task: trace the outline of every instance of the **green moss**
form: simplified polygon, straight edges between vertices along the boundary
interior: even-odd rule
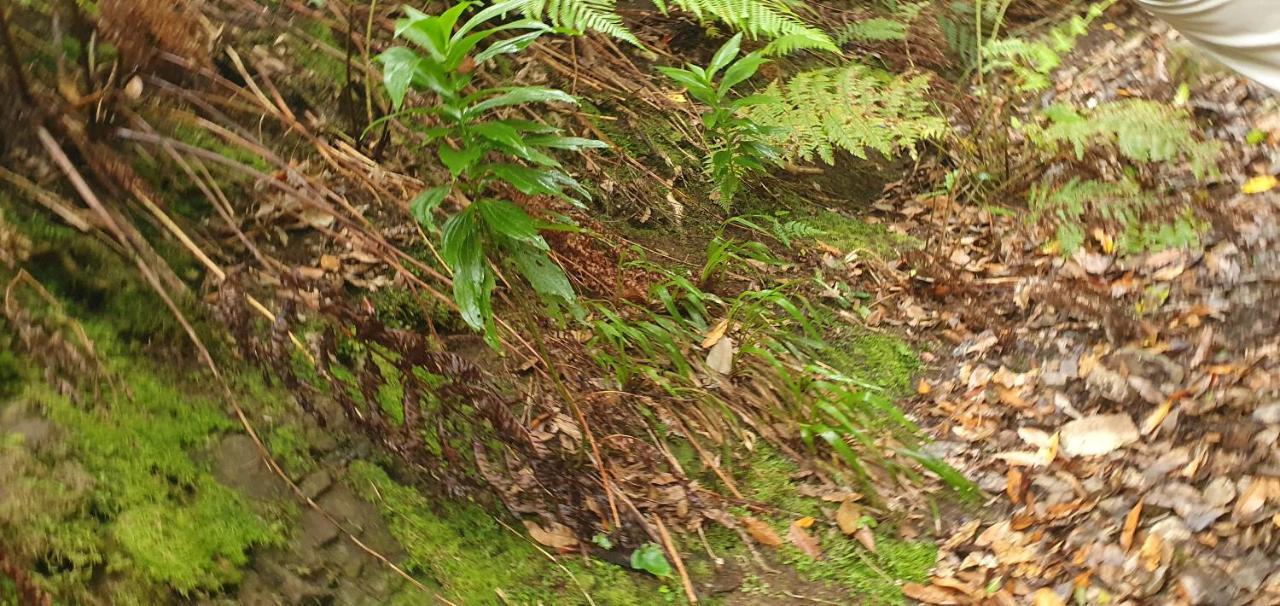
[[[795,218],[824,233],[818,239],[844,252],[857,252],[869,253],[882,258],[897,258],[901,250],[920,248],[920,242],[908,236],[892,232],[883,225],[870,223],[832,211],[822,210],[815,214]]]
[[[48,563],[48,581],[68,596],[92,590],[90,581],[107,571],[116,603],[155,603],[170,590],[185,595],[213,591],[238,581],[249,550],[256,546],[277,544],[283,540],[278,527],[258,514],[242,496],[217,482],[204,461],[207,449],[219,435],[234,427],[216,401],[193,396],[187,390],[198,387],[161,374],[119,353],[102,327],[90,326],[101,353],[106,359],[116,384],[103,386],[97,402],[75,404],[40,385],[28,386],[23,397],[38,403],[65,436],[60,453],[21,474],[27,493],[42,495],[38,511],[0,511],[0,527],[19,524],[40,531],[26,536],[24,551]]]
[[[920,368],[920,358],[907,342],[893,335],[859,331],[838,336],[835,340],[834,357],[827,361],[835,368],[862,381],[882,387],[892,396],[901,396],[910,392],[913,378]]]
[[[505,603],[574,605],[586,603],[583,593],[565,571],[540,554],[524,537],[500,525],[492,515],[475,504],[450,501],[432,502],[415,490],[391,479],[383,469],[370,463],[358,461],[349,466],[349,475],[354,488],[364,497],[378,506],[392,533],[408,553],[406,564],[409,570],[434,582],[445,597],[462,604],[498,604],[498,590],[507,597]],[[561,561],[598,604],[620,606],[656,604],[655,590],[642,588],[636,575],[610,564],[566,558]]]
[[[741,464],[741,488],[749,498],[789,513],[804,516],[820,516],[821,512],[818,507],[816,500],[798,494],[790,476],[802,470],[793,462],[766,445],[760,444]]]
[[[860,604],[905,604],[900,588],[901,582],[925,582],[936,560],[936,547],[930,543],[905,541],[881,536],[877,537],[877,553],[869,553],[859,543],[832,530],[820,538],[824,558],[816,560],[791,547],[784,548],[784,557],[805,579],[835,583],[848,589],[851,595],[857,597]]]
[[[316,463],[308,451],[308,444],[304,435],[294,425],[280,425],[271,430],[267,438],[266,443],[274,459],[280,463],[294,478],[304,476],[316,467]]]

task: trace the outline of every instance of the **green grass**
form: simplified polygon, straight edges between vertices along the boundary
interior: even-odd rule
[[[904,541],[877,535],[877,553],[869,553],[856,541],[833,531],[819,536],[824,558],[816,560],[791,547],[784,548],[784,559],[806,579],[833,583],[848,589],[851,595],[857,597],[859,604],[905,604],[900,587],[901,582],[925,582],[936,560],[936,547],[932,543]]]

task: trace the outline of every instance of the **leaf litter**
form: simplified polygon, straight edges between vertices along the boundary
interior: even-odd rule
[[[940,335],[946,348],[915,390],[915,410],[936,438],[935,450],[977,482],[988,497],[984,509],[967,516],[943,516],[938,560],[930,582],[903,586],[904,596],[923,604],[1280,604],[1280,314],[1273,302],[1280,296],[1280,192],[1274,177],[1280,158],[1274,137],[1248,146],[1242,139],[1254,123],[1273,118],[1275,101],[1228,74],[1218,74],[1193,88],[1207,136],[1228,139],[1221,182],[1233,186],[1205,191],[1198,204],[1213,225],[1197,245],[1145,253],[1120,253],[1114,237],[1096,228],[1081,250],[1068,257],[1042,246],[1046,236],[1017,218],[936,200],[918,200],[914,236],[935,241],[933,256],[912,258],[917,287],[901,294],[881,322],[924,335]],[[1101,32],[1089,55],[1059,71],[1054,102],[1096,103],[1120,96],[1160,98],[1158,71],[1170,55],[1167,27],[1133,16],[1130,29]],[[836,511],[840,529],[849,535],[855,511],[845,503]]]

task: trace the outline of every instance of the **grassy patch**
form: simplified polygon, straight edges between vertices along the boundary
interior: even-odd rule
[[[475,504],[447,501],[432,502],[412,488],[396,483],[381,467],[359,460],[350,466],[349,474],[353,487],[364,497],[378,506],[392,533],[408,553],[406,568],[437,583],[444,597],[462,604],[499,603],[498,592],[506,596],[506,603],[574,605],[587,603],[582,591],[569,575],[541,554],[524,538],[501,526],[491,514]],[[637,576],[613,565],[596,561],[584,562],[577,558],[564,558],[561,562],[599,605],[638,606],[664,602],[658,587],[643,587]]]
[[[847,588],[860,604],[901,604],[905,602],[900,587],[901,581],[924,582],[936,559],[936,548],[932,543],[906,541],[885,537],[877,537],[877,553],[869,553],[858,543],[833,531],[820,538],[824,557],[818,561],[789,547],[784,550],[784,557],[801,575],[810,580],[831,582]]]

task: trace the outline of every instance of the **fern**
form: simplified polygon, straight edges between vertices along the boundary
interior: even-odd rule
[[[836,37],[836,43],[842,46],[850,42],[872,42],[905,40],[907,34],[908,24],[890,18],[876,17],[852,23],[845,27]]]
[[[925,76],[908,77],[897,76],[856,63],[844,67],[820,69],[797,74],[784,84],[774,81],[765,91],[766,95],[776,98],[781,102],[751,108],[750,118],[764,126],[778,129],[779,133],[770,142],[784,151],[787,157],[811,161],[816,157],[833,165],[835,148],[841,148],[860,158],[865,158],[868,148],[890,157],[899,149],[907,149],[914,155],[914,146],[918,141],[939,136],[947,130],[947,123],[942,117],[930,113],[925,94],[929,84]]]
[[[1133,99],[1103,104],[1085,114],[1068,105],[1055,105],[1043,111],[1049,122],[1046,126],[1030,125],[1024,128],[1029,138],[1044,150],[1056,153],[1061,146],[1069,145],[1078,159],[1083,159],[1087,148],[1096,145],[1113,145],[1120,154],[1132,161],[1144,163],[1165,163],[1185,161],[1197,178],[1217,175],[1216,161],[1222,148],[1218,141],[1201,141],[1192,136],[1196,129],[1187,111],[1156,102]]]
[[[615,37],[637,46],[642,46],[638,39],[626,28],[616,10],[616,0],[526,0],[520,9],[526,17],[545,20],[557,27],[573,30],[577,32],[594,31]]]
[[[908,29],[924,8],[928,6],[928,2],[918,2],[914,3],[903,3],[894,9],[891,17],[875,17],[854,22],[843,28],[836,38],[836,43],[841,46],[853,42],[871,42],[900,41],[906,39]]]
[[[1059,250],[1069,256],[1084,246],[1088,225],[1111,225],[1118,234],[1115,243],[1118,250],[1130,254],[1198,244],[1200,235],[1207,226],[1188,208],[1169,221],[1152,216],[1160,207],[1159,200],[1149,192],[1143,191],[1131,178],[1116,182],[1073,179],[1059,186],[1035,186],[1030,193],[1028,222],[1052,227]]]
[[[764,54],[778,55],[801,49],[809,49],[838,52],[838,48],[826,33],[806,23],[796,14],[785,0],[671,0],[672,4],[701,20],[718,20],[751,37],[773,40]],[[555,26],[579,32],[594,31],[613,36],[638,46],[643,46],[626,27],[616,11],[616,0],[521,0],[519,9],[526,17],[544,20]],[[664,15],[668,10],[667,0],[651,0]]]
[[[1117,0],[1105,0],[1092,4],[1085,15],[1076,15],[1066,22],[1052,28],[1047,34],[1036,40],[1026,40],[1019,38],[1008,38],[986,42],[983,46],[983,72],[1006,71],[1011,72],[1016,82],[1015,90],[1021,92],[1045,90],[1051,83],[1049,76],[1061,64],[1061,55],[1068,53],[1074,48],[1078,38],[1086,34],[1091,23]]]
[[[832,39],[824,32],[807,24],[796,14],[785,0],[670,0],[674,5],[702,20],[714,18],[753,38],[766,38],[781,42],[785,39],[785,44],[770,50],[768,54],[776,54],[802,48],[838,52],[838,48]],[[654,0],[660,9],[665,10],[665,0]]]

